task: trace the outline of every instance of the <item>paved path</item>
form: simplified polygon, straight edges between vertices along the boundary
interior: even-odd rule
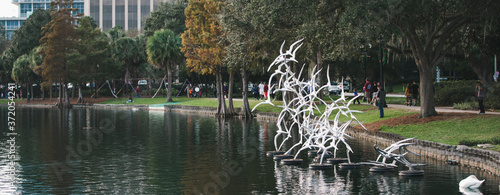
[[[478,114],[479,111],[477,110],[465,110],[453,109],[453,107],[437,107],[435,108],[438,113],[442,112],[461,113]],[[409,106],[397,104],[388,104],[388,107],[393,108],[399,108],[413,110],[419,111],[420,110],[420,106]],[[387,97],[404,97],[404,95],[402,94],[387,94]],[[486,115],[500,115],[500,112],[488,112],[487,110]],[[352,93],[345,93],[346,96],[354,96],[354,94]],[[249,98],[249,100],[254,100],[253,98]],[[239,100],[241,101],[243,99],[236,99],[234,100]]]
[[[443,112],[461,113],[465,113],[478,114],[479,111],[477,110],[465,110],[453,109],[453,107],[437,107],[435,108],[438,113]],[[409,106],[397,104],[388,104],[388,107],[398,108],[402,108],[419,111],[420,110],[420,106]],[[406,97],[402,94],[393,94],[391,93],[386,95],[388,97]],[[500,115],[500,112],[486,112],[486,114]],[[354,94],[352,93],[345,93],[347,97],[348,96],[354,96]]]
[[[438,113],[443,112],[462,113],[478,114],[479,111],[477,110],[465,110],[453,109],[453,107],[435,107],[435,108]],[[388,107],[395,108],[401,108],[419,111],[420,110],[420,106],[409,106],[397,104],[388,104]],[[500,112],[488,112],[487,110],[486,115],[491,115],[489,114],[496,115],[500,115]]]

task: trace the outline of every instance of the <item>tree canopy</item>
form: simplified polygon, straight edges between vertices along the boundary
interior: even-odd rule
[[[175,35],[173,31],[169,30],[160,30],[155,32],[153,36],[148,39],[147,45],[147,49],[148,61],[155,66],[159,68],[165,68],[167,72],[167,80],[168,84],[167,95],[167,102],[172,102],[172,94],[171,90],[172,82],[172,69],[175,62],[180,62],[182,55],[180,48],[182,46],[180,37]]]
[[[171,2],[162,2],[158,7],[158,9],[151,13],[151,16],[146,19],[144,26],[144,34],[149,37],[153,35],[157,31],[163,29],[169,29],[173,31],[175,35],[179,35],[186,30],[185,22],[186,18],[184,11],[187,5],[187,0],[175,0]]]
[[[42,72],[42,76],[45,80],[46,84],[50,85],[51,83],[56,82],[60,83],[60,86],[65,85],[69,78],[67,65],[69,61],[68,54],[75,50],[76,42],[76,36],[75,25],[76,21],[72,13],[75,9],[72,8],[72,0],[56,0],[51,2],[51,21],[47,25],[42,28],[43,32],[43,36],[40,41],[42,48],[40,52],[44,54]],[[62,90],[60,90],[59,100],[58,104],[62,106]],[[69,101],[66,94],[64,106],[69,106]]]
[[[220,11],[221,2],[212,0],[190,0],[185,12],[186,16],[186,30],[182,35],[182,51],[186,59],[186,66],[188,70],[204,75],[209,74],[216,75],[217,81],[219,107],[218,108],[218,113],[220,116],[225,115],[226,109],[225,102],[223,101],[222,86],[222,76],[221,71],[223,64],[224,51],[223,42],[223,32],[221,28],[220,22],[217,17]]]
[[[2,57],[3,65],[3,74],[10,76],[13,64],[20,56],[29,54],[34,48],[40,45],[39,41],[42,36],[42,29],[51,19],[50,10],[46,10],[38,9],[27,19],[24,21],[22,26],[15,32],[13,38],[12,36],[11,44]]]

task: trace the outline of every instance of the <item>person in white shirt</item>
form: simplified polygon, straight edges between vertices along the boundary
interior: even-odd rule
[[[264,86],[263,82],[260,82],[259,87],[260,100],[263,100],[264,98]]]

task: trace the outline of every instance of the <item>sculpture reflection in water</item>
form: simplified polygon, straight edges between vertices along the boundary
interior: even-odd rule
[[[312,164],[310,168],[330,168],[333,166],[329,163],[323,163],[325,157],[330,157],[336,158],[339,144],[342,143],[346,148],[347,161],[350,163],[349,153],[353,152],[346,140],[352,137],[345,133],[350,124],[355,121],[364,127],[353,114],[362,111],[350,110],[349,105],[358,97],[352,98],[349,102],[346,98],[342,87],[342,91],[339,99],[335,100],[331,99],[331,103],[327,103],[322,99],[318,97],[322,90],[332,86],[328,75],[328,85],[319,86],[315,81],[321,71],[314,68],[308,81],[304,81],[300,79],[304,65],[298,74],[294,73],[288,64],[289,62],[298,63],[295,57],[297,51],[302,45],[302,39],[291,45],[287,51],[283,52],[283,43],[280,50],[280,54],[269,67],[268,71],[274,69],[274,72],[269,79],[269,83],[274,83],[275,91],[282,94],[283,105],[277,106],[282,108],[278,118],[278,130],[274,139],[274,143],[276,151],[268,152],[268,156],[274,156],[274,159],[281,160],[283,164],[298,164],[302,163],[302,159],[297,158],[300,153],[305,150],[312,150],[320,156],[316,163]],[[256,105],[253,110],[262,104],[269,104],[274,106],[270,99]],[[348,118],[347,122],[343,123],[338,122],[342,115]],[[331,123],[329,117],[333,114],[336,115]],[[298,133],[292,133],[293,128],[298,129]],[[287,144],[293,145],[285,150],[284,147]],[[324,110],[320,109],[319,105],[325,105]],[[278,143],[280,135],[283,139]],[[293,138],[293,136],[298,136],[298,138]],[[299,140],[295,142],[292,140]]]

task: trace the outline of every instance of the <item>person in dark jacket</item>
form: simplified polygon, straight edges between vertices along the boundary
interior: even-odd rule
[[[257,85],[254,85],[252,89],[254,98],[257,100],[259,100],[259,89]]]
[[[386,103],[386,94],[383,88],[379,85],[377,86],[378,90],[376,98],[377,96],[377,100],[378,106],[380,113],[380,118],[383,118],[384,116],[384,109],[383,111],[384,106]]]
[[[413,85],[411,86],[412,88],[412,92],[411,92],[413,99],[413,104],[415,107],[417,103],[417,99],[419,95],[419,88],[418,84],[414,81],[413,80]]]

